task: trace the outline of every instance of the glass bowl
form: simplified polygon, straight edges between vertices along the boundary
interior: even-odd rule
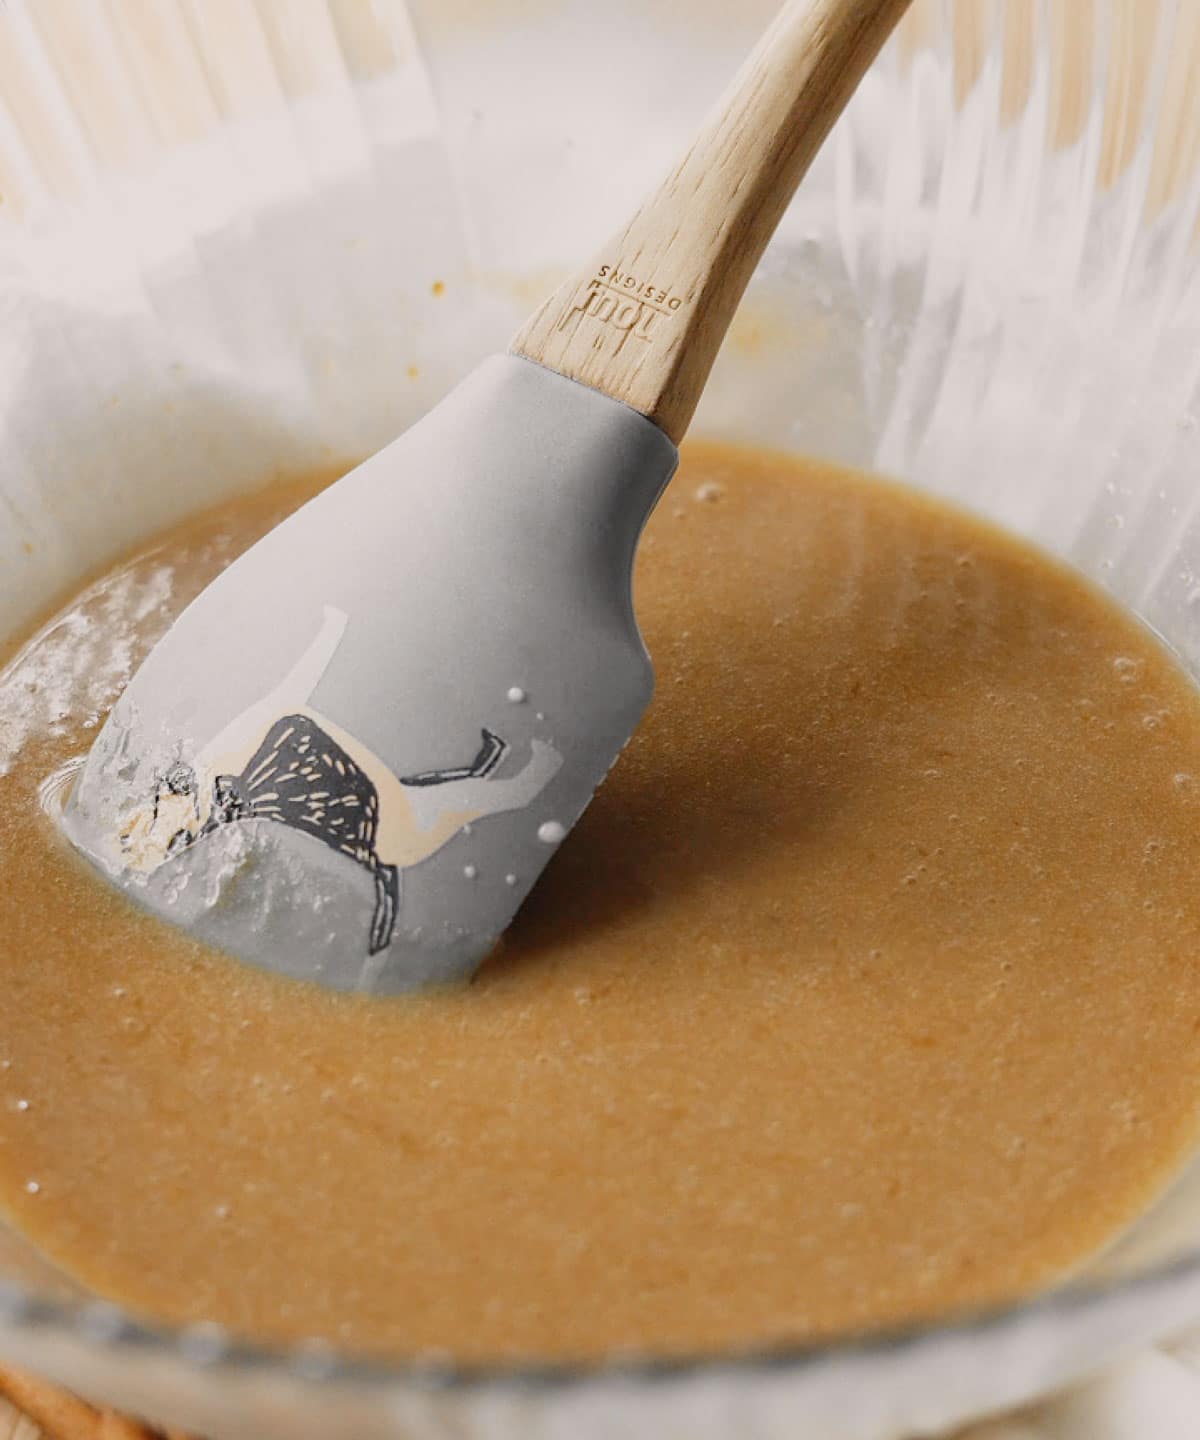
[[[0,635],[18,629],[80,577],[175,518],[276,473],[359,458],[388,440],[510,331],[569,264],[592,250],[668,163],[772,10],[772,0],[609,0],[374,0],[109,1],[9,0],[0,26]],[[1200,530],[1192,476],[1200,472],[1199,99],[1190,81],[1200,46],[1200,0],[918,0],[816,163],[756,276],[694,427],[887,471],[981,511],[1066,557],[1143,617],[1193,671],[1200,669]],[[656,1361],[627,1355],[593,1367],[464,1370],[436,1355],[382,1366],[314,1344],[273,1352],[209,1326],[158,1330],[79,1290],[10,1233],[0,1233],[0,1355],[104,1401],[224,1440],[319,1437],[784,1435],[859,1440],[923,1433],[1029,1399],[1200,1316],[1200,1170],[1193,1166],[1136,1226],[1057,1289],[1006,1310],[804,1349]]]

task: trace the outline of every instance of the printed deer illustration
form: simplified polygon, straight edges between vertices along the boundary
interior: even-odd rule
[[[533,739],[530,758],[515,776],[499,780],[494,774],[509,749],[503,738],[483,727],[478,753],[462,766],[397,777],[369,749],[310,704],[312,694],[341,642],[348,619],[342,611],[326,606],[321,628],[302,656],[270,694],[240,713],[189,762],[176,761],[158,778],[152,802],[129,817],[120,838],[127,865],[147,873],[219,827],[249,820],[269,820],[311,835],[367,868],[375,879],[376,903],[369,936],[369,954],[376,954],[390,944],[400,903],[400,873],[437,852],[466,825],[488,816],[525,807],[545,788],[561,766],[561,757],[550,743]]]

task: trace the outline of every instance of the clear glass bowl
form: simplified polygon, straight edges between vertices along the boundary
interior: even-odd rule
[[[0,635],[23,624],[80,576],[169,521],[269,474],[363,456],[391,437],[509,331],[564,267],[593,248],[669,161],[773,8],[772,0],[612,0],[375,0],[72,4],[72,0],[11,0],[0,18]],[[829,142],[769,251],[719,363],[695,430],[781,445],[891,472],[978,509],[1064,555],[1142,615],[1193,669],[1200,669],[1200,532],[1192,477],[1200,472],[1200,268],[1197,264],[1200,0],[919,0]],[[146,1328],[62,1278],[11,1234],[0,1234],[0,1355],[106,1401],[226,1440],[317,1437],[778,1435],[867,1440],[930,1430],[1031,1397],[1200,1316],[1200,1173],[1186,1173],[1135,1228],[1060,1289],[1007,1311],[811,1349],[572,1369],[466,1373],[435,1357],[374,1367],[317,1345],[270,1353],[201,1325],[182,1333]]]

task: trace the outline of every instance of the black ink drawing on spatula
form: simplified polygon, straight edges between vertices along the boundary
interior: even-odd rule
[[[479,750],[467,764],[397,777],[362,744],[309,704],[311,695],[337,649],[346,628],[346,614],[327,606],[322,628],[296,665],[271,693],[238,716],[189,763],[173,763],[158,781],[151,805],[131,816],[120,837],[126,864],[147,873],[223,826],[264,819],[312,836],[370,871],[375,883],[375,904],[366,947],[373,956],[390,945],[400,905],[402,872],[434,854],[465,826],[487,816],[528,806],[560,768],[561,756],[547,741],[532,740],[530,759],[516,775],[501,780],[494,775],[509,749],[504,739],[483,726]]]

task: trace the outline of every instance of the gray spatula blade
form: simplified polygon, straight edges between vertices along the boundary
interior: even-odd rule
[[[640,530],[677,463],[677,449],[655,424],[618,402],[516,356],[491,357],[405,435],[302,508],[229,567],[176,621],[120,698],[75,786],[64,822],[79,848],[142,905],[250,962],[337,988],[406,989],[468,975],[486,954],[624,746],[648,702],[654,677],[631,609],[631,569]]]

